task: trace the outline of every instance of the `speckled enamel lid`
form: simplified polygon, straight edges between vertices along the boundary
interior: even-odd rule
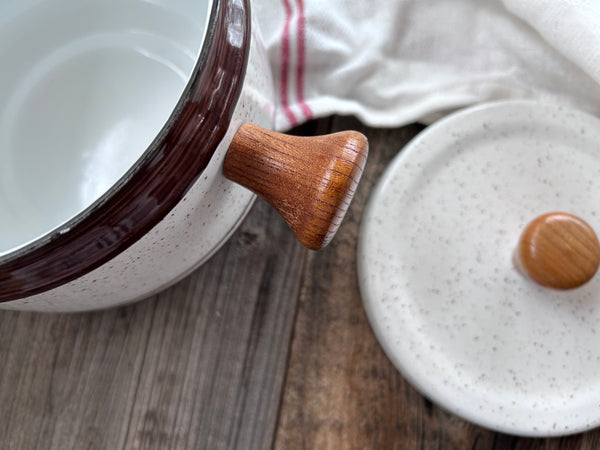
[[[598,274],[580,288],[563,291],[542,287],[522,275],[514,266],[512,257],[524,227],[533,219],[547,212],[562,211],[581,217],[596,231],[600,230],[600,119],[559,106],[520,101],[509,101],[483,105],[460,111],[427,128],[399,153],[382,176],[368,204],[361,227],[358,255],[360,289],[372,328],[391,361],[416,388],[441,407],[477,424],[506,433],[530,436],[552,436],[575,433],[600,425],[600,278]]]

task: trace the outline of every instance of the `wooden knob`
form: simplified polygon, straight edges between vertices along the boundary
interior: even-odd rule
[[[326,246],[334,236],[352,199],[366,162],[368,147],[367,137],[357,132],[350,131],[315,137],[300,137],[281,134],[245,123],[236,134],[230,146],[224,162],[224,173],[226,177],[248,188],[271,204],[286,221],[300,242],[309,249],[317,250]]]
[[[586,222],[579,218],[570,214],[558,212],[540,215],[525,227],[514,254],[514,264],[520,272],[542,286],[563,290],[579,287],[591,279],[597,271],[600,260],[600,244],[594,231]]]

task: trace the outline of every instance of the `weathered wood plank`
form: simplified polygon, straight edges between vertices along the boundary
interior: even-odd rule
[[[275,445],[276,449],[500,449],[512,448],[521,449],[555,449],[598,448],[600,431],[559,439],[524,439],[492,432],[466,422],[437,408],[413,389],[393,367],[380,348],[370,328],[361,303],[356,274],[356,246],[361,215],[373,186],[390,160],[423,127],[413,126],[392,130],[368,128],[350,118],[337,118],[332,125],[332,131],[355,128],[367,135],[370,141],[370,154],[363,180],[347,217],[331,246],[318,255],[310,254],[306,263]]]
[[[285,224],[260,200],[241,228],[224,248],[194,274],[157,296],[126,307],[87,314],[64,315],[0,312],[0,448],[5,449],[103,449],[266,448],[272,444],[299,283],[299,275],[305,252],[295,240]]]
[[[299,279],[298,274],[303,252],[295,242],[287,240],[288,229],[280,230],[281,222],[274,220],[267,226],[250,221],[236,239],[244,246],[230,246],[221,256],[230,262],[211,264],[179,288],[189,291],[184,295],[175,291],[168,291],[160,295],[167,300],[159,309],[153,327],[165,331],[152,335],[139,382],[139,392],[127,439],[127,448],[263,448],[266,442],[253,442],[254,438],[272,440],[268,430],[274,427],[281,383]],[[190,298],[185,308],[172,308],[171,303],[183,297]],[[286,239],[279,239],[277,234],[286,235]],[[271,406],[264,410],[264,402]]]
[[[0,312],[0,449],[97,449],[274,448],[281,449],[411,448],[436,449],[594,449],[600,447],[600,431],[558,439],[526,439],[494,433],[465,422],[435,407],[405,382],[384,356],[369,327],[358,292],[355,255],[359,222],[371,188],[393,155],[422,128],[417,125],[389,131],[365,127],[351,118],[322,119],[305,126],[299,133],[306,134],[357,128],[371,139],[371,153],[362,184],[344,223],[332,245],[320,253],[306,252],[296,243],[284,223],[259,201],[238,233],[211,261],[174,287],[154,297],[127,307],[94,313],[70,315],[47,315]],[[299,300],[291,351],[289,346],[298,296]],[[290,361],[281,400],[282,386],[288,355]]]

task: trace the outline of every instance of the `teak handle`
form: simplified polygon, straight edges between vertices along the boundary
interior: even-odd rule
[[[288,224],[300,242],[309,249],[316,250],[323,248],[330,242],[339,227],[353,196],[365,165],[368,151],[368,143],[365,136],[355,131],[349,131],[314,137],[291,136],[267,130],[251,124],[243,124],[234,137],[224,161],[224,173],[227,178],[244,186],[263,198],[275,208]]]
[[[600,261],[600,244],[594,231],[584,220],[570,214],[561,212],[555,212],[539,216],[527,225],[522,233],[513,258],[516,268],[523,274],[540,285],[561,290],[576,288],[584,284],[592,278],[597,271]]]

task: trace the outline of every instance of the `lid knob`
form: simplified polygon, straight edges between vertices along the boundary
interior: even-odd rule
[[[597,271],[600,261],[600,244],[594,231],[585,221],[571,214],[560,212],[555,212],[539,216],[527,225],[522,233],[513,256],[515,266],[521,273],[542,286],[564,290],[579,287],[591,279]]]

